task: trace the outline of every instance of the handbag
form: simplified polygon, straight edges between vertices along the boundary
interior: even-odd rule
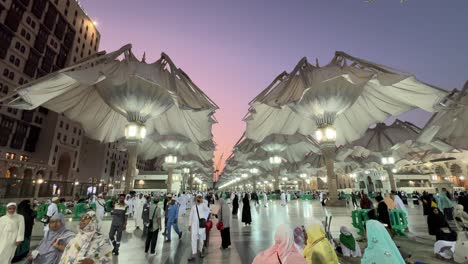
[[[198,205],[194,205],[196,206],[197,214],[199,221],[199,228],[205,228],[206,226],[206,219],[204,218],[200,218],[198,209]]]
[[[217,225],[216,223],[216,228],[220,231],[224,230],[224,226],[222,221],[218,221]]]
[[[279,254],[280,253],[276,252],[279,263],[280,264],[282,264],[282,262],[279,256]]]
[[[157,209],[157,205],[154,211],[150,221],[148,225],[148,230],[152,231],[151,230],[153,229],[153,225],[155,213]]]

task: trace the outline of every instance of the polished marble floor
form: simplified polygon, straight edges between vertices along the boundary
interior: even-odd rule
[[[323,221],[327,213],[333,216],[331,231],[334,237],[338,237],[340,225],[346,225],[355,231],[351,224],[351,208],[324,208],[316,201],[291,201],[285,208],[277,202],[269,202],[268,207],[252,207],[252,215],[253,221],[251,226],[244,226],[238,218],[234,217],[231,222],[231,248],[223,251],[219,249],[221,241],[219,232],[214,227],[210,233],[210,243],[208,247],[207,254],[204,259],[197,259],[195,263],[241,263],[250,264],[257,253],[269,247],[273,242],[274,232],[279,224],[286,223],[293,227],[303,225],[307,226],[313,223]],[[144,250],[144,241],[141,237],[141,230],[135,230],[133,220],[129,220],[127,231],[123,235],[122,244],[119,256],[114,258],[114,263],[187,263],[187,259],[191,253],[190,234],[187,229],[187,221],[189,209],[186,216],[179,219],[179,226],[184,233],[181,241],[174,232],[171,243],[163,243],[163,237],[159,236],[155,255],[145,255]],[[413,254],[413,259],[423,261],[427,263],[452,263],[445,261],[440,261],[434,257],[433,248],[434,238],[427,234],[426,220],[422,213],[422,208],[410,205],[409,212],[410,234],[408,238],[395,238],[396,243]],[[33,234],[33,245],[38,243],[42,235],[42,229],[41,225],[36,225]],[[104,233],[108,233],[110,226],[110,221],[105,219],[102,229]],[[341,263],[360,263],[359,259],[341,259]],[[75,231],[77,222],[69,221],[69,228]],[[363,248],[366,244],[361,244]]]

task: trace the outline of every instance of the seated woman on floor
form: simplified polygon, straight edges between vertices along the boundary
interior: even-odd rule
[[[269,248],[259,253],[254,259],[252,264],[274,264],[278,263],[285,264],[304,264],[307,262],[304,258],[300,253],[297,248],[294,241],[294,237],[292,229],[286,224],[278,225],[275,235],[275,244]]]
[[[427,218],[427,222],[428,226],[429,234],[432,235],[436,236],[436,240],[452,241],[456,241],[457,235],[456,237],[456,232],[452,231],[449,226],[445,219],[444,215],[441,213],[437,207],[433,207],[429,214]]]
[[[303,256],[305,257],[308,264],[324,263],[331,264],[338,264],[338,258],[334,248],[326,237],[325,231],[320,224],[313,224],[308,228],[307,233],[307,244],[303,252]]]
[[[365,249],[361,264],[406,264],[398,249],[383,224],[378,221],[374,220],[369,220],[366,222],[367,232],[367,248]]]
[[[341,251],[342,254],[347,257],[360,257],[362,256],[360,247],[358,243],[356,241],[350,230],[346,227],[341,225],[340,232],[339,242],[339,246],[336,250]]]

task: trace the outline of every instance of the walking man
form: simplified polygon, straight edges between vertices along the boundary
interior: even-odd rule
[[[120,194],[119,199],[117,204],[115,204],[114,208],[111,214],[112,215],[112,219],[109,237],[114,247],[113,254],[117,256],[119,254],[119,250],[122,233],[126,228],[127,221],[128,215],[128,207],[125,202],[125,194]]]
[[[168,206],[167,234],[167,238],[166,242],[170,242],[171,240],[172,227],[174,227],[174,229],[178,235],[180,240],[182,236],[182,231],[179,231],[178,224],[177,225],[178,220],[179,208],[177,204],[175,203],[176,201],[173,197]]]

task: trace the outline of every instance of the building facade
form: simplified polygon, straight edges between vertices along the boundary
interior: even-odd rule
[[[0,97],[10,96],[16,87],[81,61],[97,52],[99,48],[100,34],[93,22],[75,0],[0,0]],[[83,132],[79,125],[68,120],[63,116],[41,107],[31,111],[24,111],[0,106],[0,198],[30,197],[30,189],[38,189],[37,194],[50,195],[52,189],[54,193],[71,193],[71,183],[77,176],[81,144],[83,140]],[[39,178],[44,187],[36,188],[36,182]]]

